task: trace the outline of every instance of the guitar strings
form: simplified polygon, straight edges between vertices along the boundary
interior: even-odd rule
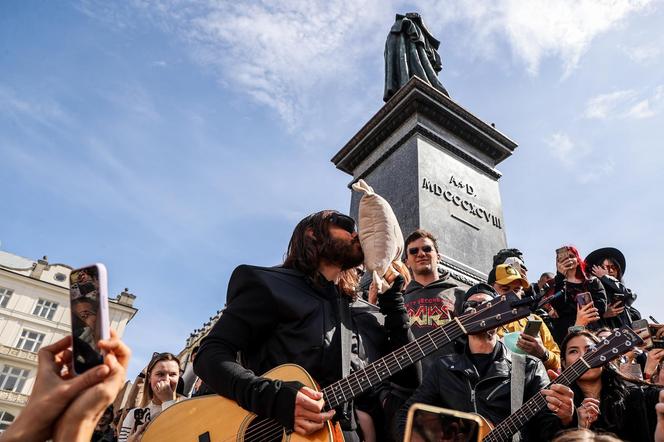
[[[547,406],[546,400],[540,391],[530,399],[518,410],[496,426],[483,440],[483,442],[499,441],[508,440],[518,431],[538,412]],[[615,334],[609,339],[603,340],[600,346],[595,348],[593,352],[589,354],[585,363],[586,355],[585,355],[567,368],[560,376],[546,386],[545,389],[554,384],[562,384],[568,386],[591,368],[587,367],[596,363],[596,359],[601,359],[605,351],[613,345],[613,340],[621,336]],[[626,341],[615,346],[612,350],[614,357],[608,359],[600,366],[608,364],[613,359],[631,348],[628,343],[631,341]],[[616,349],[622,345],[626,345],[622,352]],[[521,422],[521,415],[526,418],[524,422]],[[627,330],[623,330],[622,334],[627,334]],[[531,414],[529,417],[526,412]]]
[[[440,347],[435,344],[433,340],[424,344],[426,349],[425,351],[416,342],[428,335],[433,339],[433,335],[441,335],[436,338],[442,337],[443,333],[448,338],[450,342],[465,334],[457,322],[452,322],[450,333],[445,332],[444,327],[439,327],[414,341],[393,352],[378,360],[356,373],[359,374],[366,371],[373,366],[375,371],[376,383],[382,382],[382,380],[376,369],[376,365],[382,363],[385,368],[386,358],[402,351],[410,352],[406,348],[411,346],[414,351],[416,346],[422,354],[422,356],[416,356],[414,360],[408,355],[411,362],[406,364],[406,367],[425,357],[428,353],[438,349]],[[283,427],[277,422],[271,419],[262,419],[265,421],[251,428],[245,433],[245,437],[252,437],[261,438],[268,434],[278,431],[279,433],[283,432]],[[458,318],[464,327],[471,328],[481,323],[487,319],[482,319],[471,321],[477,316],[485,316],[481,313],[487,314],[482,310],[468,315],[464,318]],[[323,389],[323,393],[333,385],[340,383],[343,379]],[[372,379],[373,374],[367,373],[367,378]],[[342,403],[337,400],[335,407]],[[388,377],[392,374],[388,368]],[[236,437],[232,437],[226,440],[232,440]],[[349,393],[353,394],[352,387]],[[336,399],[336,395],[331,397]]]
[[[245,434],[245,438],[248,437],[261,437],[274,431],[276,426],[280,432],[283,431],[281,425],[274,421],[275,420],[265,419],[265,422],[258,424],[254,427],[249,429]],[[456,326],[456,332],[448,334],[444,331],[442,327],[430,332],[432,334],[444,334],[448,336],[451,335],[457,335],[461,330],[457,323],[452,323]],[[381,380],[380,376],[376,369],[375,373],[371,374],[367,372],[365,377],[369,379],[369,383],[372,384],[371,380],[372,380],[374,375],[378,379],[375,379],[376,383],[380,382]],[[357,374],[367,371],[373,365],[375,369],[375,365],[375,364],[379,364],[386,357],[384,357],[366,367],[360,371],[357,372]],[[412,342],[405,346],[400,349],[396,350],[394,353],[405,350],[408,346],[414,347]],[[469,315],[461,322],[465,322],[466,320],[473,319],[477,314],[477,313]],[[412,361],[406,365],[408,366],[413,363],[422,358],[422,357],[413,360],[409,354],[409,360]],[[336,383],[323,389],[323,393],[332,386],[340,382],[341,381],[337,381]],[[335,398],[332,394],[324,396],[327,398]],[[468,322],[467,326],[470,327],[476,324]],[[328,400],[325,406],[329,407],[330,403]],[[450,338],[450,340],[456,339],[457,336],[453,338]],[[337,400],[337,406],[341,403]],[[480,323],[481,321],[476,321],[476,323]],[[460,333],[459,336],[463,335],[463,333]]]

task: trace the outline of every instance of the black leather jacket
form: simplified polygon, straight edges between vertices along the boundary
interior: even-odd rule
[[[274,418],[288,428],[292,428],[295,395],[301,386],[300,382],[285,382],[269,380],[258,376],[279,365],[291,362],[300,365],[323,387],[342,378],[339,308],[347,308],[351,298],[340,295],[336,286],[322,278],[314,281],[296,270],[242,265],[235,269],[229,282],[226,307],[218,321],[203,341],[194,363],[194,372],[216,393],[234,400],[242,407],[264,417]],[[350,307],[353,336],[350,361],[352,370],[360,368],[391,350],[405,345],[412,337],[408,330],[408,320],[401,293],[390,299],[381,299],[380,309],[358,300]],[[417,366],[412,367],[393,377],[392,381],[414,388],[419,381]],[[236,362],[238,351],[241,355],[244,367]]]
[[[469,356],[467,345],[464,353],[456,353],[441,357],[425,375],[423,382],[400,411],[399,420],[399,432],[403,436],[408,408],[415,403],[423,403],[445,408],[466,412],[478,413],[495,425],[499,423],[511,414],[511,353],[499,340],[493,352],[493,361],[481,379]],[[550,440],[562,426],[561,422],[550,410],[546,409],[536,415],[521,431],[522,440]],[[549,380],[543,365],[537,358],[526,356],[524,402],[547,385]]]

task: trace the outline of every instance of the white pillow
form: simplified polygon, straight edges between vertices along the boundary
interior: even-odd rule
[[[402,255],[404,239],[397,219],[389,203],[375,192],[364,180],[360,180],[352,185],[353,190],[364,193],[359,203],[358,224],[358,235],[364,254],[364,263],[366,271],[371,272],[373,280],[380,294],[390,285],[384,277],[392,262],[399,259]]]

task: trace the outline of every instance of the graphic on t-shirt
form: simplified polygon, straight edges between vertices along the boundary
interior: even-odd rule
[[[424,327],[433,327],[442,326],[450,320],[453,310],[453,306],[448,304],[445,300],[438,298],[431,298],[427,299],[421,299],[407,303],[406,306],[411,326]]]

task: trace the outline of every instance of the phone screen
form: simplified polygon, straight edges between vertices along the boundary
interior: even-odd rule
[[[74,371],[79,374],[93,367],[103,363],[103,354],[96,344],[99,340],[105,338],[103,325],[104,317],[102,310],[101,301],[106,302],[105,275],[100,275],[100,269],[99,264],[71,271],[70,277],[70,295],[72,330],[73,344],[72,344]]]

